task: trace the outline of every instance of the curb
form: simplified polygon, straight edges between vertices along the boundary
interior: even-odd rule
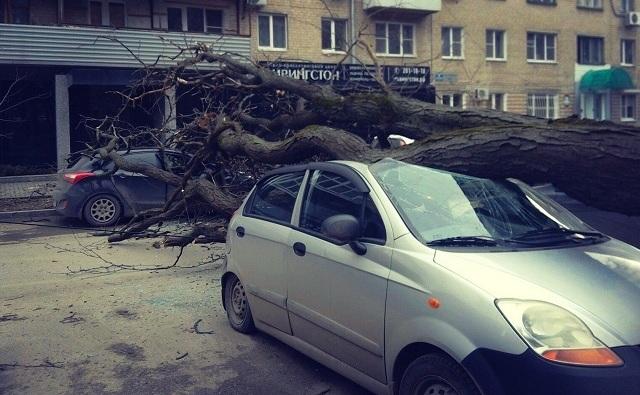
[[[57,215],[55,209],[42,209],[38,210],[30,210],[20,211],[4,212],[0,212],[0,220],[6,221],[9,220],[31,220],[37,217],[42,217],[54,215]]]
[[[0,177],[0,184],[5,183],[17,183],[28,182],[51,181],[55,181],[57,177],[57,174],[46,174],[44,175],[37,175],[15,176],[6,176]]]

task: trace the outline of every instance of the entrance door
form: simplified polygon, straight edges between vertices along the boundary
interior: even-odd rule
[[[608,108],[608,94],[604,93],[589,93],[582,95],[582,102],[583,118],[597,120],[602,120],[609,119]]]
[[[288,240],[287,277],[288,295],[287,304],[293,335],[311,344],[360,371],[381,382],[386,382],[384,363],[384,323],[387,280],[389,273],[391,249],[385,245],[387,238],[384,224],[371,197],[361,192],[345,177],[326,171],[316,170],[311,176],[303,199],[298,228],[292,229]],[[321,235],[321,223],[329,217],[338,214],[350,214],[362,221],[362,239],[368,251],[362,256],[356,254],[349,245],[342,245]]]

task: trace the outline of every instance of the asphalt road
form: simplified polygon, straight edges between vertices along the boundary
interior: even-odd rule
[[[149,240],[128,241],[116,247],[108,245],[104,238],[79,229],[83,225],[54,218],[37,224],[70,226],[72,229],[0,224],[0,394],[363,394],[367,391],[267,335],[242,335],[230,329],[220,299],[221,261],[213,259],[223,252],[221,246],[192,246],[185,250],[177,268],[153,271],[150,267],[171,265],[178,253],[177,249],[155,249]],[[123,264],[146,268],[141,272],[113,271]],[[73,274],[69,271],[94,270]]]

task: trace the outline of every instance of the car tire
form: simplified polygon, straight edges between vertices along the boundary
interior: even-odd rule
[[[115,225],[120,220],[122,213],[122,206],[117,198],[111,195],[105,194],[100,194],[89,199],[85,205],[83,211],[83,219],[90,225],[96,227],[103,227]]]
[[[406,369],[402,377],[399,388],[399,395],[480,395],[480,393],[470,377],[458,363],[449,357],[441,354],[428,354],[420,357],[413,361]]]
[[[232,274],[225,282],[224,305],[230,325],[236,331],[247,334],[254,331],[255,327],[251,311],[245,289],[238,277]]]

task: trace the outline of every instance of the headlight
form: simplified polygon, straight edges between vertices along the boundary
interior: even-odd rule
[[[537,301],[509,300],[498,300],[496,304],[509,323],[523,339],[536,353],[549,360],[569,364],[591,366],[618,366],[623,364],[622,360],[611,350],[597,339],[583,321],[568,311],[553,304]]]

